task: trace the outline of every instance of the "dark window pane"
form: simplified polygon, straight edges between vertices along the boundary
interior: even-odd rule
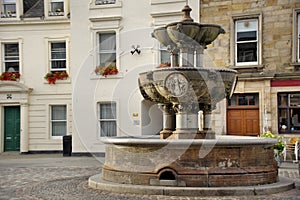
[[[288,104],[288,95],[286,94],[279,94],[278,97],[278,105],[281,106],[287,106]]]
[[[237,35],[237,40],[238,42],[242,41],[257,40],[257,32],[255,31],[249,31],[247,32],[238,32]]]
[[[290,116],[291,118],[290,117],[291,125],[291,131],[300,130],[300,108],[292,108],[294,109],[290,109]]]
[[[257,43],[255,42],[250,42],[248,43],[238,43],[237,46],[237,56],[238,54],[237,61],[240,62],[256,62],[257,60]]]
[[[248,105],[248,101],[246,97],[244,96],[239,96],[238,99],[238,105],[241,105],[239,106],[244,105]]]
[[[100,66],[107,66],[111,65],[114,66],[116,62],[116,54],[108,53],[101,53],[100,56]]]
[[[288,115],[287,109],[279,109],[279,114],[278,112],[279,118],[279,126],[281,131],[286,131],[286,130],[288,127],[288,123],[287,119]]]
[[[114,103],[101,103],[100,106],[100,119],[116,119],[116,104]]]
[[[110,137],[112,136],[116,136],[116,122],[114,121],[103,121],[100,123],[101,135],[102,137],[106,136]]]
[[[59,105],[57,106],[52,106],[51,119],[54,120],[66,120],[66,106],[62,105],[61,106]]]
[[[248,96],[249,100],[249,105],[256,105],[255,99],[254,96]]]
[[[51,5],[51,11],[54,12],[63,12],[64,6],[63,2],[52,2]]]
[[[5,71],[8,72],[19,72],[19,62],[6,62],[5,65]]]
[[[52,122],[52,136],[62,136],[66,135],[66,122]]]
[[[66,69],[66,43],[64,42],[55,42],[51,43],[51,71],[59,69],[64,70]]]
[[[300,94],[291,94],[290,97],[290,106],[300,106]]]
[[[116,50],[116,35],[113,33],[103,33],[99,34],[100,50],[100,51],[107,50]]]

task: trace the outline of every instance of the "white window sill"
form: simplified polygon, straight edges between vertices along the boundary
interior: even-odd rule
[[[91,80],[100,79],[119,79],[123,78],[123,74],[119,72],[118,74],[112,75],[108,75],[104,76],[95,74],[96,73],[91,74],[90,78]]]
[[[114,8],[120,8],[122,7],[122,3],[120,1],[116,0],[117,1],[113,4],[95,4],[95,2],[94,2],[90,4],[90,8],[91,10],[94,9],[99,9]]]
[[[257,65],[240,65],[230,66],[229,68],[237,70],[240,69],[260,69],[264,68],[264,65],[259,65],[255,64]]]
[[[59,17],[64,16],[65,16],[65,13],[63,12],[54,12],[50,11],[48,14],[49,17],[57,16],[61,16]]]

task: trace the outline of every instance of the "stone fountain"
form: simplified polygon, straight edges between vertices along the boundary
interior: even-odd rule
[[[234,90],[237,79],[237,72],[229,69],[213,68],[207,68],[203,66],[203,50],[221,34],[226,33],[220,26],[216,25],[194,23],[190,16],[191,9],[186,5],[182,10],[184,14],[182,21],[169,24],[153,31],[152,36],[168,48],[171,59],[171,66],[141,73],[138,80],[141,93],[145,99],[157,103],[163,113],[163,129],[160,133],[160,138],[137,138],[123,137],[107,138],[102,141],[106,144],[106,153],[105,162],[102,168],[102,174],[90,178],[89,183],[90,187],[99,188],[107,191],[146,194],[183,195],[219,195],[240,194],[253,194],[258,192],[256,187],[278,183],[277,165],[274,159],[274,145],[277,140],[264,138],[229,136],[222,136],[212,131],[211,122],[212,112],[215,108],[217,103],[226,98],[230,98]],[[284,191],[294,186],[290,183],[283,185],[278,185],[274,191]],[[199,110],[203,111],[204,119],[204,129],[199,129]]]

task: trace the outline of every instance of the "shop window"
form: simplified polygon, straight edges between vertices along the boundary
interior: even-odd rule
[[[2,69],[6,72],[19,72],[19,44],[17,43],[6,43],[8,44],[3,44],[2,48],[3,48],[4,55],[3,58],[4,58],[3,63],[4,69]]]
[[[228,106],[258,106],[259,102],[259,98],[258,94],[233,94],[231,98],[228,102]]]
[[[278,119],[279,125],[278,123],[279,129],[279,133],[300,133],[300,93],[279,93],[278,96]]]
[[[50,42],[50,52],[51,50],[50,57],[50,71],[53,72],[62,71],[66,71],[66,42]]]
[[[235,64],[238,65],[257,65],[258,63],[258,31],[258,19],[244,19],[242,20],[236,20],[235,23]]]
[[[16,0],[2,0],[1,19],[2,18],[15,18],[16,16]]]
[[[117,128],[116,109],[116,103],[114,102],[103,102],[99,103],[99,120],[98,118],[100,132],[100,136],[103,137],[109,137],[116,136],[117,134]]]
[[[54,137],[58,137],[65,136],[67,132],[67,109],[66,111],[67,106],[65,105],[54,105],[52,106],[51,107],[51,136]]]
[[[297,13],[297,61],[300,62],[300,13]]]

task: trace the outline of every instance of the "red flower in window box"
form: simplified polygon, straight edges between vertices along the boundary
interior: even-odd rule
[[[0,80],[5,81],[18,81],[20,77],[20,73],[16,72],[3,72],[0,77]]]
[[[99,75],[105,76],[109,75],[113,75],[118,74],[118,68],[117,70],[116,66],[106,66],[108,67],[103,66],[100,66],[96,67],[96,68],[94,72]]]
[[[155,68],[162,68],[171,67],[171,63],[169,62],[164,62],[166,63],[162,63],[158,66]]]
[[[50,72],[46,74],[44,78],[48,81],[49,84],[55,84],[56,82],[56,80],[64,80],[68,78],[69,77],[67,73],[68,72],[62,71],[64,72]]]

